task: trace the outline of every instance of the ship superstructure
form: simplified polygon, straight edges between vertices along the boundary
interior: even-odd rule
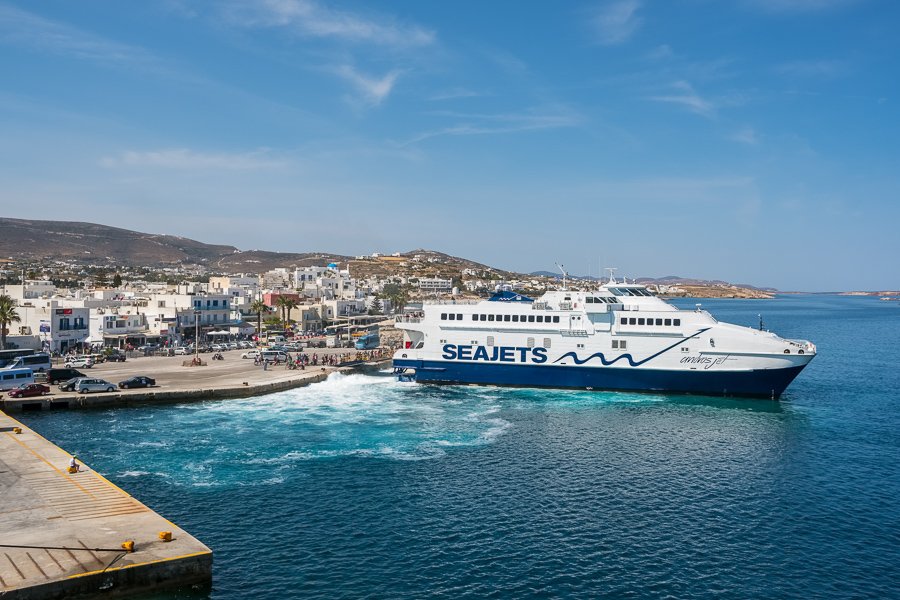
[[[419,313],[397,316],[396,328],[404,330],[404,347],[393,354],[394,369],[417,382],[479,384],[607,390],[649,391],[777,398],[816,354],[815,345],[808,341],[784,339],[771,332],[719,322],[699,306],[694,310],[681,310],[655,295],[644,285],[620,283],[613,279],[593,291],[550,291],[535,300],[507,291],[497,293],[490,300],[425,304]]]

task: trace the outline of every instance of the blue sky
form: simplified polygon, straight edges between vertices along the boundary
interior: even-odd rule
[[[95,222],[155,233],[168,233],[249,249],[356,254],[430,248],[513,270],[552,270],[558,261],[575,273],[596,274],[601,263],[630,276],[682,275],[774,286],[784,290],[883,289],[900,287],[900,151],[900,35],[900,3],[889,0],[619,0],[604,2],[331,2],[299,0],[0,2],[0,214],[11,217]]]

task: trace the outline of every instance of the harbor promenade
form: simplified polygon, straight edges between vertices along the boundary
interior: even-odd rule
[[[0,576],[0,598],[7,600],[24,600],[91,597],[101,594],[105,598],[127,597],[139,592],[206,582],[211,578],[212,556],[210,549],[176,525],[156,513],[85,465],[77,473],[68,472],[71,455],[15,420],[0,412]],[[133,551],[128,551],[129,542],[133,542]]]
[[[123,406],[150,403],[194,401],[247,397],[291,389],[324,380],[332,372],[349,370],[367,365],[389,365],[389,358],[344,366],[331,366],[309,365],[303,370],[290,370],[283,364],[271,365],[267,368],[254,364],[253,360],[241,358],[241,350],[224,353],[224,360],[211,360],[211,354],[200,354],[204,366],[183,366],[194,357],[190,356],[159,357],[155,356],[130,358],[124,362],[100,363],[89,369],[78,369],[88,377],[105,379],[114,385],[133,376],[144,375],[156,380],[154,387],[82,394],[71,392],[61,392],[56,385],[50,385],[51,392],[45,396],[16,399],[4,394],[0,401],[0,410],[10,413],[32,410],[44,410]],[[334,354],[347,354],[347,349],[323,349],[318,351],[318,357]]]

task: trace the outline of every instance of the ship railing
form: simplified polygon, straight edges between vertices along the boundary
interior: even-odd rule
[[[815,344],[807,340],[787,339],[786,341],[790,344],[799,348],[805,352],[809,352],[816,353],[816,348]]]
[[[423,320],[423,316],[419,315],[395,315],[395,322],[400,323],[419,323]]]
[[[577,330],[574,329],[570,330],[560,330],[561,335],[564,337],[588,337],[589,333],[585,330]]]
[[[463,299],[446,299],[444,300],[424,300],[422,305],[472,305],[477,304],[483,300]]]

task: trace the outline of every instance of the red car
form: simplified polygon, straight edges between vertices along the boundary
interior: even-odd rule
[[[13,389],[8,392],[9,397],[14,398],[19,398],[37,396],[48,394],[51,390],[48,386],[40,384],[27,384]]]

